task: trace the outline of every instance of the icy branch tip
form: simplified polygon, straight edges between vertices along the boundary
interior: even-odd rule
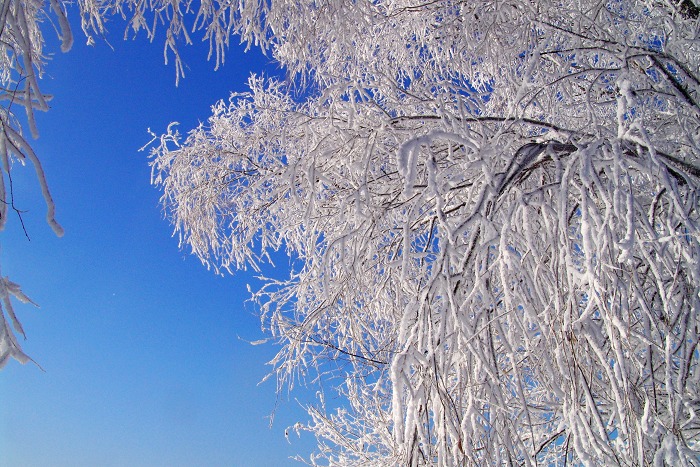
[[[63,228],[54,218],[50,217],[47,216],[47,222],[57,237],[63,237],[65,232]]]

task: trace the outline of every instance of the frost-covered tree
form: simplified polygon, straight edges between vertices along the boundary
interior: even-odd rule
[[[282,346],[273,363],[280,384],[319,383],[318,402],[309,406],[310,422],[295,427],[315,433],[320,446],[311,463],[338,465],[700,465],[700,377],[698,348],[700,299],[699,187],[700,167],[700,11],[694,0],[429,1],[413,0],[253,0],[216,4],[212,22],[269,52],[288,72],[287,81],[251,77],[249,91],[216,105],[208,121],[182,138],[172,126],[153,150],[154,181],[164,190],[163,204],[184,245],[216,271],[258,266],[280,248],[290,256],[292,267],[287,280],[270,280],[254,296],[261,307],[263,324]]]
[[[166,52],[175,57],[177,77],[183,73],[176,44],[190,41],[189,30],[203,30],[218,64],[232,35],[269,52],[290,73],[288,82],[251,78],[250,92],[218,105],[207,125],[192,131],[184,142],[170,131],[155,150],[154,174],[165,190],[164,202],[181,237],[204,262],[222,271],[257,265],[282,248],[294,259],[288,281],[270,281],[257,294],[265,325],[283,346],[273,362],[281,385],[313,379],[343,398],[328,405],[322,390],[305,427],[319,437],[318,462],[352,465],[517,463],[698,464],[698,310],[699,292],[697,188],[700,129],[699,10],[694,0],[538,2],[517,1],[271,1],[87,0],[78,2],[86,35],[100,37],[111,14],[125,15],[129,30],[155,38],[163,26]],[[44,63],[41,21],[54,20],[65,52],[73,40],[63,0],[5,0],[0,3],[0,160],[0,228],[13,213],[11,167],[26,160],[33,166],[46,201],[48,223],[58,235],[62,233],[41,164],[24,133],[37,134],[33,111],[49,109],[38,82]],[[0,366],[11,357],[26,360],[8,323],[22,334],[9,297],[29,301],[16,283],[0,278]]]

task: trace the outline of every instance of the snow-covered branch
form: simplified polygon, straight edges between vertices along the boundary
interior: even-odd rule
[[[640,1],[484,2],[404,2],[248,2],[237,11],[232,30],[269,51],[290,72],[288,82],[251,78],[249,93],[218,104],[210,120],[181,139],[171,132],[153,150],[154,181],[164,189],[163,204],[181,239],[206,265],[225,270],[258,265],[271,250],[286,249],[295,265],[286,281],[270,281],[256,294],[265,326],[283,346],[272,363],[281,383],[322,381],[342,397],[341,408],[328,408],[322,392],[305,428],[317,435],[320,445],[312,463],[335,465],[533,465],[537,464],[694,465],[698,459],[700,392],[698,367],[700,257],[698,201],[700,143],[697,78],[700,74],[697,9],[693,2]]]

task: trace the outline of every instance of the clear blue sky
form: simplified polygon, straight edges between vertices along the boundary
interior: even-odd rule
[[[254,307],[246,302],[246,283],[256,284],[250,272],[219,278],[186,251],[180,251],[158,204],[159,192],[151,186],[147,154],[136,150],[148,141],[147,127],[162,133],[170,121],[179,121],[183,131],[208,118],[210,106],[233,91],[242,91],[250,71],[280,72],[258,53],[230,50],[224,67],[216,72],[206,58],[206,43],[182,49],[188,69],[186,78],[175,88],[173,66],[163,65],[162,42],[122,41],[123,27],[112,23],[110,40],[114,50],[102,41],[89,48],[77,27],[75,45],[70,53],[61,55],[54,40],[46,49],[56,54],[48,66],[42,89],[55,96],[48,113],[39,115],[40,139],[35,142],[57,205],[57,217],[67,232],[64,238],[56,238],[44,221],[45,208],[31,167],[13,169],[16,205],[25,210],[24,219],[31,241],[27,241],[15,217],[0,236],[0,266],[41,308],[18,304],[16,309],[28,335],[23,349],[46,370],[12,361],[0,373],[0,467],[49,466],[280,466],[301,464],[287,459],[298,452],[307,458],[315,443],[310,435],[285,439],[284,428],[306,417],[293,395],[276,401],[274,378],[258,385],[270,368],[264,365],[276,351],[272,345],[252,346],[246,342],[263,337]],[[277,408],[272,429],[267,417]]]

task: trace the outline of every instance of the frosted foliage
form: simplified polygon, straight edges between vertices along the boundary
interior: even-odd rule
[[[320,448],[308,462],[321,465],[698,465],[700,378],[698,349],[700,290],[698,219],[700,46],[699,11],[691,1],[374,1],[308,1],[232,3],[229,29],[262,46],[291,73],[286,82],[252,77],[249,92],[216,105],[209,120],[181,138],[173,125],[153,149],[153,178],[163,190],[163,204],[182,242],[206,264],[219,271],[258,266],[279,248],[290,254],[292,269],[287,280],[269,280],[254,296],[261,307],[263,324],[282,345],[273,363],[281,388],[302,382],[319,386],[318,402],[309,407],[310,421],[295,428],[316,434]]]

